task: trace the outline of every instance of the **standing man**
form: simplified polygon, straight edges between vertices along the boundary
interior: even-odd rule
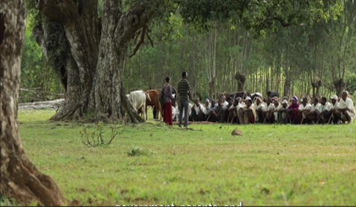
[[[170,77],[166,77],[166,82],[162,89],[164,103],[164,107],[163,111],[164,111],[163,115],[163,119],[166,124],[171,125],[172,125],[172,102],[173,98],[172,93],[172,87],[170,84]]]
[[[184,119],[185,117],[184,127],[187,128],[188,124],[188,120],[189,116],[188,111],[189,103],[190,85],[188,80],[187,79],[187,72],[183,72],[182,75],[182,79],[178,82],[178,86],[179,104],[178,106],[179,110],[179,127],[183,126],[182,125],[183,107],[184,109],[184,115],[185,113]]]

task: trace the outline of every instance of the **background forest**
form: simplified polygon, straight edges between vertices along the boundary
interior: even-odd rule
[[[356,4],[351,1],[346,1],[343,10],[337,19],[330,18],[326,20],[315,21],[310,27],[305,25],[275,28],[258,34],[253,31],[248,31],[241,25],[235,23],[214,21],[209,23],[210,27],[206,29],[198,28],[191,24],[185,24],[179,12],[171,13],[168,24],[158,22],[151,27],[150,34],[152,42],[146,41],[139,51],[125,62],[125,73],[124,84],[126,92],[141,89],[145,90],[162,87],[166,75],[171,77],[174,88],[181,77],[181,71],[187,71],[192,88],[193,97],[198,96],[202,98],[209,97],[215,98],[217,94],[226,91],[245,91],[265,93],[270,90],[276,91],[283,95],[296,95],[300,96],[306,94],[313,96],[324,95],[328,97],[333,94],[341,95],[342,90],[348,90],[355,98],[356,82]],[[28,16],[22,61],[21,88],[20,102],[34,101],[59,98],[63,97],[64,91],[58,77],[46,61],[32,34],[31,27],[32,16]]]

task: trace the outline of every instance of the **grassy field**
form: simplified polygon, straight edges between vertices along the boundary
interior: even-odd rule
[[[152,120],[141,125],[124,125],[124,131],[107,146],[89,147],[82,143],[80,132],[85,126],[94,131],[97,125],[67,122],[51,122],[47,120],[55,111],[19,111],[20,133],[23,144],[29,157],[41,171],[51,176],[57,183],[69,202],[85,205],[159,205],[217,205],[237,205],[241,202],[245,205],[356,205],[356,122],[349,125],[305,125],[301,126],[289,125],[248,125],[244,126],[227,124],[192,124],[188,130],[165,126],[160,122]],[[244,132],[244,136],[232,136],[231,131],[236,127]],[[104,136],[110,136],[109,130]]]

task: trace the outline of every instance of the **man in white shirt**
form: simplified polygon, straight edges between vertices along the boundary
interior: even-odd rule
[[[200,99],[198,98],[195,99],[195,104],[192,106],[191,111],[191,115],[192,121],[203,121],[204,119],[206,109],[205,108],[200,102]]]
[[[222,104],[220,105],[222,105],[222,109],[225,110],[228,108],[229,102],[227,101],[225,96],[224,95],[221,99]]]
[[[330,99],[331,99],[331,109],[329,111],[331,115],[331,118],[330,116],[328,122],[329,124],[332,118],[333,123],[336,124],[338,123],[340,118],[339,115],[340,115],[337,111],[338,106],[339,102],[338,101],[338,97],[337,95],[333,95]]]
[[[299,117],[301,118],[301,124],[303,123],[309,113],[310,113],[311,105],[312,104],[308,103],[307,97],[303,97],[302,102],[299,107],[298,110]]]
[[[205,122],[210,112],[211,107],[211,103],[209,99],[207,98],[206,98],[204,107],[205,109],[203,113],[204,113],[204,120]]]
[[[256,122],[260,122],[262,123],[264,119],[263,113],[261,113],[267,111],[267,106],[265,102],[264,103],[260,97],[255,97],[256,107]]]
[[[264,123],[272,123],[272,117],[275,107],[275,106],[271,98],[269,96],[267,99],[267,109],[265,113],[266,114],[264,119],[263,122]]]
[[[238,105],[236,107],[237,115],[238,119],[238,123],[241,124],[243,123],[243,121],[240,115],[240,111],[241,113],[240,109],[245,107],[246,105],[244,99],[240,98],[242,97],[237,97]]]
[[[311,103],[311,106],[309,114],[307,115],[307,119],[308,123],[316,123],[317,121],[317,117],[319,112],[319,108],[321,104],[319,102],[319,98],[314,98],[314,101],[312,105]]]
[[[355,110],[352,99],[348,97],[348,94],[345,90],[342,94],[342,98],[339,102],[338,108],[336,113],[340,115],[339,116],[344,124],[345,121],[347,121],[349,125],[355,115]]]
[[[223,117],[223,121],[224,123],[227,122],[228,122],[229,112],[230,107],[232,106],[234,101],[233,102],[233,98],[229,97],[227,98],[227,102],[228,104],[227,105],[225,104],[224,103],[225,107],[223,107],[223,113],[222,111],[223,115],[222,113]]]
[[[273,102],[273,103],[275,107],[273,113],[273,122],[279,122],[280,120],[278,118],[278,113],[281,108],[282,108],[282,104],[279,103],[278,99],[274,99]]]
[[[238,114],[240,122],[240,124],[244,124],[255,123],[256,118],[256,114],[255,107],[252,103],[252,101],[251,97],[246,97],[245,99],[245,103],[246,105],[242,108],[239,109],[239,113]]]
[[[288,113],[289,109],[288,108],[289,106],[288,99],[283,99],[282,103],[281,103],[279,108],[278,109],[278,120],[282,123],[287,124],[285,123],[289,123],[289,118]]]
[[[329,119],[331,115],[330,111],[332,108],[332,104],[329,102],[327,102],[327,98],[326,97],[322,97],[321,100],[321,104],[319,106],[318,110],[316,111],[317,115],[317,122],[320,123],[324,124],[324,123],[328,122]]]

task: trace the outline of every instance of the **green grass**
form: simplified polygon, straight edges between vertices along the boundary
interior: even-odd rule
[[[194,124],[189,126],[194,130],[183,130],[176,126],[168,127],[154,120],[138,125],[126,125],[122,134],[115,138],[109,146],[90,148],[81,143],[80,131],[86,126],[91,126],[90,130],[94,130],[96,125],[67,122],[53,122],[47,121],[55,111],[42,110],[44,111],[19,111],[20,133],[22,141],[28,156],[41,171],[51,176],[57,182],[67,200],[76,200],[85,205],[167,205],[215,205],[237,205],[241,202],[245,205],[356,205],[356,122],[349,125],[306,125],[302,126],[288,125],[247,125],[243,126],[227,124]],[[236,127],[244,132],[244,136],[232,136],[231,131]],[[105,135],[110,136],[108,131]]]

